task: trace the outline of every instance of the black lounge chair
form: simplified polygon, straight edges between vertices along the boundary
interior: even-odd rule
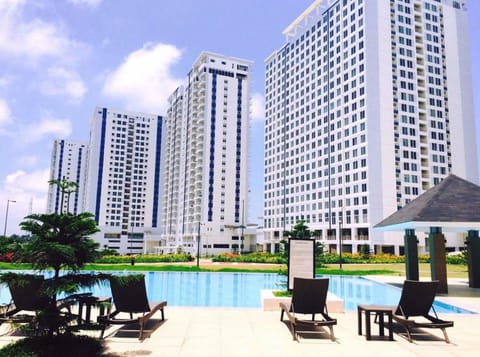
[[[145,325],[150,318],[158,311],[160,311],[162,320],[164,320],[164,308],[167,304],[166,301],[150,304],[147,297],[144,275],[129,275],[127,276],[113,276],[109,278],[115,310],[111,313],[109,311],[107,315],[98,317],[98,323],[102,325],[102,329],[100,338],[103,338],[105,329],[107,325],[112,324],[128,325],[129,324],[138,323],[140,328],[139,333],[139,340],[143,339]],[[118,318],[117,315],[121,313],[125,313],[129,314],[130,318]]]
[[[408,341],[412,343],[411,328],[434,328],[441,329],[443,333],[446,342],[451,343],[445,329],[454,325],[453,321],[447,321],[439,319],[433,305],[434,300],[438,284],[438,281],[421,281],[405,280],[402,292],[398,307],[396,307],[392,316],[395,321],[406,329]],[[420,320],[409,319],[412,317],[424,317]],[[430,314],[431,309],[434,315]]]
[[[43,275],[33,275],[25,274],[23,275],[19,275],[19,279],[12,280],[8,284],[11,296],[11,300],[9,304],[4,305],[0,307],[0,324],[4,322],[23,323],[30,322],[35,315],[31,313],[37,311],[45,309],[50,300],[43,290],[45,281]],[[68,309],[68,315],[71,315],[71,307],[75,302],[75,300],[68,298],[57,300],[57,308],[60,310],[64,308]],[[20,312],[31,312],[28,314],[20,314]]]
[[[284,313],[286,313],[289,320],[291,332],[294,340],[298,341],[299,331],[303,333],[319,333],[319,328],[325,326],[329,328],[331,340],[335,341],[333,326],[337,324],[337,320],[330,317],[327,310],[326,301],[329,283],[329,279],[316,279],[294,278],[294,283],[291,302],[290,306],[280,302],[281,314],[280,320],[283,321]],[[315,319],[316,314],[320,315],[322,319]],[[308,318],[304,315],[311,315],[311,318]],[[299,314],[304,316],[298,317]]]

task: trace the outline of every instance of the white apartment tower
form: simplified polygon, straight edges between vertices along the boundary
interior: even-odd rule
[[[286,231],[303,218],[329,251],[338,251],[341,237],[343,252],[358,252],[364,247],[378,252],[403,253],[403,232],[378,232],[373,226],[452,173],[478,183],[476,146],[466,9],[465,1],[443,0],[339,0],[314,3],[284,31],[286,44],[266,59],[265,186],[264,226],[267,249],[274,251]],[[449,248],[464,246],[461,237],[453,236],[446,241]],[[420,238],[420,248],[425,249],[425,242]]]
[[[83,201],[85,186],[87,159],[88,146],[86,142],[71,141],[63,140],[54,140],[51,159],[50,172],[50,176],[49,180],[56,180],[60,182],[64,180],[76,183],[77,187],[70,187],[67,191],[62,194],[59,186],[54,184],[50,185],[48,190],[47,207],[47,213],[61,213],[59,212],[77,214],[84,211]]]
[[[161,221],[162,177],[162,132],[163,118],[157,115],[127,112],[97,107],[91,121],[88,167],[88,177],[86,201],[86,209],[95,215],[95,220],[101,231],[94,237],[102,246],[118,250],[121,253],[137,254],[147,251],[148,240],[160,229]]]
[[[169,107],[165,124],[166,135],[165,154],[165,180],[163,206],[163,230],[161,248],[164,253],[182,250],[197,255],[199,249],[201,255],[236,251],[241,250],[246,251],[251,250],[249,239],[242,240],[247,219],[248,173],[247,169],[250,89],[249,78],[252,62],[206,52],[202,52],[188,75],[184,86],[179,87],[169,98]]]

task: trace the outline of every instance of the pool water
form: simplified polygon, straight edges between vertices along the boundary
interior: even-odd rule
[[[260,290],[285,290],[287,277],[276,274],[246,273],[170,272],[145,272],[145,278],[148,297],[151,302],[167,300],[169,306],[196,307],[224,307],[257,308],[261,307]],[[346,311],[356,310],[358,304],[368,304],[397,305],[400,298],[401,289],[399,288],[360,277],[350,276],[327,276],[330,280],[329,291],[344,300],[344,307]],[[436,301],[434,305],[437,312],[442,313],[473,313],[470,311]],[[102,286],[98,286],[91,290],[95,296],[111,296],[109,284]],[[0,303],[6,303],[11,299],[7,287],[0,287]],[[115,274],[125,274],[119,272]]]
[[[219,307],[261,307],[260,292],[263,289],[278,289],[278,284],[284,278],[276,274],[238,273],[189,273],[175,272],[161,273],[151,272],[146,274],[146,282],[148,294],[151,301],[157,301],[164,300],[168,301],[169,306],[196,306]]]
[[[362,277],[354,276],[327,276],[330,278],[329,287],[330,292],[344,300],[344,310],[349,311],[356,310],[358,304],[368,304],[389,305],[396,306],[400,300],[401,292],[401,288],[394,286],[373,281]],[[448,304],[436,300],[433,305],[437,313],[455,313],[472,314],[474,312]]]

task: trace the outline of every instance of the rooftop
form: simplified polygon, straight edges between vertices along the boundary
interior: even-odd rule
[[[422,229],[432,227],[441,227],[446,231],[459,231],[476,230],[480,229],[480,212],[477,207],[480,207],[480,187],[464,179],[452,174],[436,185],[419,196],[401,209],[395,212],[373,227],[382,230]]]
[[[308,8],[289,25],[282,33],[287,36],[291,34],[295,31],[298,26],[303,22],[318,8],[319,8],[323,1],[324,0],[315,0]],[[331,0],[327,0],[328,2]]]

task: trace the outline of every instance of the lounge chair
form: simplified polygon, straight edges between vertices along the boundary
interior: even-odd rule
[[[280,320],[283,321],[284,313],[286,313],[290,323],[290,329],[294,340],[298,341],[299,331],[303,333],[318,333],[319,328],[325,326],[329,328],[331,340],[335,341],[333,325],[337,324],[337,320],[330,317],[327,310],[326,301],[329,283],[329,279],[314,279],[294,278],[294,283],[291,302],[290,306],[280,302],[281,314]],[[321,315],[322,319],[315,319],[316,314]],[[305,315],[312,315],[309,320]],[[304,316],[298,317],[299,314]]]
[[[107,325],[112,324],[128,325],[129,324],[138,323],[140,328],[139,333],[139,340],[143,339],[145,325],[150,318],[158,311],[160,311],[162,320],[164,320],[164,308],[167,304],[166,301],[150,304],[147,297],[144,275],[130,275],[128,276],[113,276],[109,278],[115,310],[111,313],[109,311],[107,315],[98,317],[98,323],[102,325],[102,329],[100,338],[103,338],[105,329]],[[118,318],[117,315],[121,313],[128,313],[130,318]]]
[[[11,296],[11,302],[0,307],[0,324],[4,322],[8,322],[23,323],[32,321],[34,314],[18,314],[21,312],[33,312],[45,309],[49,302],[49,298],[43,290],[45,281],[43,275],[32,275],[26,274],[19,276],[18,280],[16,279],[8,283]],[[71,315],[71,306],[76,302],[71,299],[61,299],[57,301],[57,308],[60,310],[64,308],[68,309],[68,314]]]
[[[396,307],[392,316],[395,321],[405,328],[409,342],[412,342],[411,328],[437,328],[442,330],[446,342],[450,343],[448,336],[445,329],[454,325],[453,321],[447,321],[439,319],[433,305],[434,300],[438,284],[438,281],[421,281],[405,280],[402,292],[398,307]],[[420,321],[411,319],[411,317],[424,317]],[[431,309],[434,315],[430,314]]]

